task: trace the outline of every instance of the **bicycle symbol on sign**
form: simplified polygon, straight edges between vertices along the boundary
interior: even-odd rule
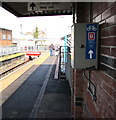
[[[89,25],[89,27],[87,27],[87,31],[92,31],[90,30],[94,31],[97,31],[97,28],[93,25]]]

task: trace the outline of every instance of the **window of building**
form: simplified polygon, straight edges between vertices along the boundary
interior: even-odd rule
[[[3,34],[3,40],[6,40],[6,35]]]
[[[11,35],[8,35],[8,40],[11,40]]]

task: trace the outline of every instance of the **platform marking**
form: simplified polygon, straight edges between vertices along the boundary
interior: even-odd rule
[[[54,79],[58,79],[59,77],[58,78],[59,73],[58,75],[59,71],[59,62],[60,56],[58,56],[56,67],[54,77]]]
[[[17,57],[24,55],[26,54],[24,53],[17,53],[15,54],[3,56],[0,56],[0,62],[4,61],[5,60],[11,59]]]
[[[49,70],[43,83],[43,85],[38,96],[33,108],[31,113],[29,117],[30,118],[36,118],[37,117],[37,113],[39,108],[44,95],[44,93],[46,89],[47,84],[52,70],[54,64],[56,59],[56,57],[55,57],[50,68],[49,69]]]

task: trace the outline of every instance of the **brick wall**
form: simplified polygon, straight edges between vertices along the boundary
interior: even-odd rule
[[[94,89],[93,85],[88,82],[83,75],[82,76],[83,72],[82,70],[73,70],[74,80],[74,101],[73,112],[74,118],[84,117],[89,118],[115,118],[116,116],[116,1],[115,3],[111,2],[95,3],[94,2],[89,4],[81,10],[77,10],[78,17],[77,22],[95,22],[99,23],[100,27],[100,60],[100,69],[98,70],[94,70],[90,71],[90,76],[88,75],[89,73],[86,69],[85,73],[88,77],[91,77],[91,81],[92,81],[96,89],[96,101],[93,100],[93,95],[87,90],[89,84],[93,92],[94,90]],[[82,98],[82,100],[83,104],[77,104],[76,106],[75,96],[78,98]],[[79,110],[75,110],[76,107]]]
[[[8,46],[12,45],[12,31],[10,30],[5,29],[1,28],[0,29],[0,46]],[[6,39],[3,39],[3,35],[7,36],[6,37]],[[11,38],[9,41],[8,37],[10,34]]]

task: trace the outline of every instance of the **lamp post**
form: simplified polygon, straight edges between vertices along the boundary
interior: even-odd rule
[[[22,35],[22,24],[20,24],[21,30],[20,34],[21,33]]]

